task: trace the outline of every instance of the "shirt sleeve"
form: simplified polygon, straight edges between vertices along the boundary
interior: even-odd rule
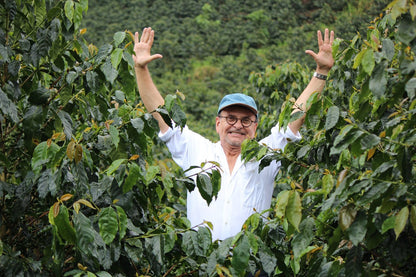
[[[210,144],[212,144],[209,140],[196,133],[192,131],[186,126],[181,130],[181,127],[174,126],[173,128],[169,128],[167,132],[163,133],[159,132],[159,138],[164,142],[165,142],[171,154],[173,159],[183,170],[187,170],[191,165],[197,165],[198,161],[198,155],[204,147],[209,147]]]
[[[301,137],[300,133],[294,134],[288,126],[285,130],[276,125],[271,130],[271,134],[267,137],[261,140],[260,143],[264,143],[270,147],[274,149],[281,149],[283,150],[287,143],[291,141],[297,141],[301,139]]]

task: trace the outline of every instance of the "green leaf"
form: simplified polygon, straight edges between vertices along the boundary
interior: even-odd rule
[[[380,137],[373,134],[367,134],[362,137],[360,141],[360,142],[363,149],[371,149],[380,143]]]
[[[306,154],[308,154],[311,148],[312,147],[308,144],[307,144],[303,146],[297,151],[297,158],[300,159],[304,157],[305,157]]]
[[[135,163],[129,163],[129,169],[128,176],[127,176],[123,185],[123,193],[125,193],[129,191],[133,188],[134,185],[138,184],[140,179],[141,179],[141,171],[139,166]]]
[[[171,118],[177,125],[181,127],[181,128],[185,126],[187,120],[186,119],[186,115],[184,111],[182,110],[178,104],[174,103],[174,104],[170,112],[171,116]]]
[[[220,170],[213,170],[210,175],[211,182],[212,186],[212,197],[214,197],[216,198],[221,187],[221,175],[219,171]]]
[[[407,221],[409,217],[409,210],[407,206],[406,206],[402,208],[396,216],[394,226],[394,231],[396,235],[396,240],[404,229],[407,223]]]
[[[79,3],[75,3],[74,18],[74,29],[77,30],[78,30],[81,24],[82,20],[83,8]]]
[[[57,180],[58,174],[54,173],[49,169],[47,169],[41,173],[41,175],[38,180],[38,188],[39,198],[45,198],[49,192],[53,197],[56,196],[56,195],[58,187]]]
[[[105,62],[101,67],[101,71],[102,71],[107,81],[111,83],[112,84],[114,84],[114,82],[118,75],[118,71],[113,67],[111,62]]]
[[[110,124],[109,132],[113,142],[116,148],[118,148],[118,145],[120,141],[119,135],[119,131],[118,130],[115,126],[111,125]]]
[[[37,145],[35,149],[34,150],[31,162],[32,169],[35,173],[40,171],[43,165],[47,163],[48,161],[48,156],[47,154],[48,150],[48,146],[46,141],[44,141]]]
[[[303,220],[299,226],[300,232],[294,235],[294,236],[291,243],[293,248],[292,247],[293,251],[294,259],[299,259],[305,254],[307,254],[303,251],[310,245],[315,235],[314,231],[315,227],[315,223],[313,218],[309,217],[304,220]]]
[[[108,207],[102,209],[99,215],[98,226],[99,224],[99,232],[104,242],[108,245],[114,240],[119,228],[117,214],[113,208],[112,207]]]
[[[322,193],[323,191],[325,198],[329,194],[334,186],[334,179],[332,175],[331,174],[327,174],[323,176],[322,181]]]
[[[15,123],[19,122],[18,114],[16,106],[8,97],[7,94],[6,95],[0,87],[0,110],[4,115],[8,115],[13,121]]]
[[[395,50],[393,41],[388,38],[384,39],[383,38],[382,46],[382,50],[389,62],[390,61],[393,59],[393,58],[395,54]]]
[[[416,35],[416,25],[414,21],[407,17],[404,17],[399,24],[398,28],[397,37],[400,41],[407,45],[408,45],[415,39]]]
[[[123,54],[123,49],[117,48],[112,52],[111,56],[111,60],[112,66],[116,69],[117,69],[121,61]]]
[[[361,63],[362,67],[363,65],[363,70],[369,75],[371,75],[375,66],[375,62],[373,50],[367,49],[364,54]]]
[[[236,246],[235,246],[233,250],[233,254],[231,262],[231,265],[238,275],[245,271],[248,265],[248,263],[250,256],[250,245],[247,236],[243,235]]]
[[[339,224],[342,230],[344,230],[344,231],[349,228],[354,221],[356,216],[357,212],[354,206],[355,205],[350,204],[341,208],[340,212],[339,213]]]
[[[302,217],[302,211],[301,199],[299,194],[298,191],[292,190],[290,193],[286,209],[286,216],[288,220],[295,228],[295,229],[299,231],[299,225],[301,221]]]
[[[71,244],[75,244],[76,240],[76,235],[75,230],[71,224],[69,219],[69,215],[67,207],[64,205],[60,205],[59,213],[58,214],[53,220],[58,230],[59,235],[65,240]]]
[[[409,152],[409,148],[407,147],[401,147],[398,152],[397,161],[398,167],[402,175],[404,182],[410,182],[412,175],[412,169],[413,165],[411,155]]]
[[[266,247],[262,247],[259,252],[258,255],[260,259],[263,271],[264,270],[268,275],[266,276],[273,276],[272,272],[273,273],[276,267],[277,261],[276,255],[268,248]]]
[[[74,225],[76,232],[76,237],[77,245],[80,250],[86,254],[92,253],[96,250],[97,246],[94,242],[94,239],[96,232],[92,226],[90,219],[89,219],[81,212],[75,213],[75,211],[73,215],[74,217]]]
[[[412,207],[411,205],[410,218],[410,222],[414,230],[416,231],[416,207],[414,204]]]
[[[60,110],[57,115],[58,115],[59,119],[60,119],[63,126],[64,132],[66,136],[67,140],[71,140],[73,132],[73,122],[71,116],[66,112],[62,110]]]
[[[387,84],[387,72],[386,72],[384,63],[381,63],[376,66],[374,71],[373,72],[370,77],[369,86],[370,89],[373,94],[376,98],[380,98],[383,97],[386,90]]]
[[[65,13],[66,16],[71,23],[73,22],[74,12],[74,2],[71,0],[67,0],[65,3],[64,9]]]
[[[98,64],[100,63],[108,57],[112,51],[113,47],[113,46],[109,44],[103,44],[99,49],[97,54],[95,58],[95,62]],[[111,62],[110,65],[111,67]]]
[[[182,248],[187,255],[190,256],[195,256],[195,255],[199,256],[203,256],[203,251],[198,239],[198,234],[195,230],[190,230],[183,233],[182,238]]]
[[[416,77],[412,77],[409,81],[408,80],[405,86],[405,89],[408,95],[411,100],[415,98],[416,94]]]
[[[382,227],[381,234],[383,234],[389,230],[394,228],[395,226],[395,224],[396,216],[392,216],[388,218],[383,222]]]
[[[99,81],[99,76],[97,72],[89,71],[87,71],[86,74],[86,78],[88,86],[93,90],[97,89]]]
[[[329,130],[333,128],[337,124],[340,114],[339,108],[336,106],[331,106],[328,110],[326,118],[325,127],[326,130]]]
[[[358,67],[362,62],[363,57],[364,55],[368,50],[369,49],[364,49],[362,50],[358,53],[354,59],[353,69],[359,68]]]
[[[160,168],[157,166],[149,166],[146,171],[145,180],[146,184],[150,184],[155,178],[158,173],[160,172]]]
[[[116,47],[121,44],[124,40],[126,36],[126,32],[116,32],[113,37],[114,41],[114,43],[115,47]]]
[[[130,121],[132,125],[136,130],[139,134],[143,132],[144,126],[144,121],[140,118],[134,118],[130,120]]]
[[[344,140],[346,136],[350,133],[350,131],[354,130],[354,126],[352,125],[347,125],[343,127],[340,132],[335,139],[333,145],[335,146],[339,144],[340,142]]]
[[[365,214],[366,213],[360,212],[351,225],[348,230],[348,236],[352,243],[356,246],[361,242],[363,242],[364,239],[367,232],[367,218]]]
[[[112,163],[106,171],[108,176],[109,175],[110,175],[114,173],[120,166],[122,164],[128,161],[126,160],[128,159],[118,159],[112,162]]]
[[[205,199],[208,205],[209,205],[212,200],[213,190],[211,180],[208,175],[207,175],[203,173],[197,175],[197,186],[200,193],[203,198],[204,199]]]
[[[276,217],[280,218],[281,219],[285,216],[286,212],[286,208],[289,200],[290,192],[289,190],[285,190],[287,191],[282,191],[278,194],[276,204],[275,211]]]
[[[156,259],[154,260],[161,265],[163,265],[164,259],[164,239],[163,235],[158,235],[151,238],[147,238],[145,239],[145,243],[146,247],[151,255],[152,259]]]
[[[126,234],[127,228],[127,216],[125,212],[122,207],[118,206],[116,206],[116,208],[118,216],[119,234],[119,238],[120,240],[123,239]]]

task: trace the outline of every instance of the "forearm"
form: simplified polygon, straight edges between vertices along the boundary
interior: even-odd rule
[[[297,99],[295,102],[294,107],[293,113],[300,111],[302,111],[306,113],[307,109],[307,102],[311,95],[316,92],[318,93],[322,92],[326,82],[325,80],[319,79],[315,77],[312,77],[309,83],[305,89]],[[302,117],[290,123],[289,122],[289,127],[295,135],[298,131],[299,131],[304,122],[305,118],[305,113]],[[326,75],[329,73],[327,71],[323,71],[317,70],[318,73]]]
[[[160,106],[164,105],[164,100],[154,83],[152,79],[149,71],[147,66],[142,67],[136,66],[135,71],[137,84],[140,96],[144,105],[148,112],[153,112],[152,114],[157,121],[158,121],[159,127],[162,133],[165,133],[169,127],[164,121],[160,114],[154,111]]]

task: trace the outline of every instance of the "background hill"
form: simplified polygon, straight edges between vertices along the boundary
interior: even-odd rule
[[[187,98],[185,104],[189,124],[191,128],[215,140],[216,136],[213,126],[216,107],[220,98],[227,93],[244,91],[254,96],[255,92],[248,82],[248,78],[251,72],[263,71],[266,66],[290,61],[299,63],[313,70],[314,60],[303,52],[307,49],[317,50],[316,39],[316,30],[328,27],[335,30],[337,37],[349,40],[358,32],[365,34],[367,23],[377,16],[389,1],[385,0],[337,0],[333,1],[311,0],[285,0],[237,1],[233,0],[211,1],[181,0],[169,1],[155,0],[89,0],[89,8],[82,24],[87,30],[85,39],[99,46],[111,42],[116,31],[141,31],[143,27],[151,26],[155,31],[154,53],[161,53],[164,58],[151,64],[151,71],[158,87],[162,94],[172,93],[178,90],[184,93]]]

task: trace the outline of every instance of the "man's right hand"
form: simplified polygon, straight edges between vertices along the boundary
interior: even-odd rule
[[[151,49],[153,44],[154,38],[154,31],[150,27],[143,29],[142,35],[139,42],[139,36],[138,32],[135,33],[134,42],[134,50],[135,54],[132,55],[136,68],[144,68],[147,64],[156,59],[162,58],[162,55],[158,54],[151,55]]]

